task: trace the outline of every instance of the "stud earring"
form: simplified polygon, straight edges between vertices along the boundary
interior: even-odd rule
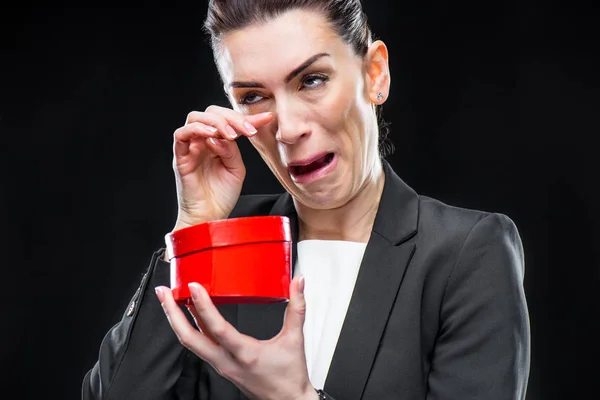
[[[377,100],[380,101],[383,99],[383,95],[380,91],[377,95]]]

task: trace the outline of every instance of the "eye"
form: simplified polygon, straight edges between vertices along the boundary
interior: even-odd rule
[[[329,78],[327,76],[319,74],[310,74],[303,78],[302,85],[305,88],[309,89],[313,89],[318,87],[322,85],[326,82],[327,82]]]
[[[256,103],[263,99],[262,98],[259,94],[253,93],[248,93],[242,97],[239,101],[239,104],[246,105],[251,105]]]

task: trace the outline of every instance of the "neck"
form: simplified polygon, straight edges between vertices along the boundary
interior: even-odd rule
[[[350,201],[340,207],[332,209],[315,209],[307,207],[294,200],[299,222],[299,241],[312,239],[329,240],[341,240],[365,243],[369,240],[383,189],[385,178],[381,162],[377,162],[372,172],[359,191]]]

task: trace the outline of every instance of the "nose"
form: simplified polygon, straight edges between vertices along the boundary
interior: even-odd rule
[[[279,100],[276,105],[275,120],[276,118],[277,129],[276,138],[278,142],[288,144],[293,144],[308,137],[310,133],[308,126],[308,119],[305,111],[301,105],[292,103],[293,101]]]

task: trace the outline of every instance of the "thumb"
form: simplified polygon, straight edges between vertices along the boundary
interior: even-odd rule
[[[290,300],[287,306],[284,317],[283,330],[291,333],[293,332],[302,334],[302,331],[305,319],[306,309],[306,303],[304,293],[305,280],[303,275],[297,275],[290,284]]]

